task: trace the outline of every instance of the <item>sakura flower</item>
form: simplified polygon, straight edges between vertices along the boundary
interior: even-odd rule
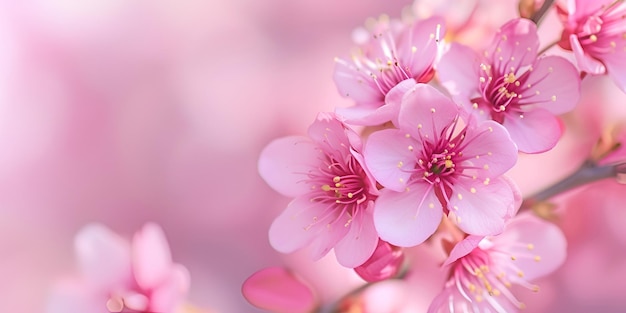
[[[559,46],[568,50],[572,50],[581,71],[596,75],[607,73],[622,91],[626,92],[626,2],[618,0],[569,0],[566,7],[562,5],[557,6],[557,11],[564,25],[564,28]]]
[[[278,139],[270,143],[262,152],[259,159],[259,172],[269,185],[279,192],[294,199],[272,224],[269,233],[270,243],[277,250],[284,253],[289,253],[313,243],[312,257],[317,260],[334,248],[338,262],[343,266],[353,268],[365,262],[372,254],[377,246],[378,236],[373,224],[372,210],[378,192],[374,181],[363,166],[360,140],[356,133],[339,121],[334,114],[320,113],[308,131],[309,137],[293,136]]]
[[[172,262],[168,245],[162,230],[155,224],[147,224],[134,237],[131,244],[102,225],[94,224],[85,227],[76,235],[75,247],[82,275],[79,279],[61,283],[54,292],[47,311],[49,313],[83,312],[88,313],[123,312],[127,313],[142,312],[172,313],[181,308],[182,301],[189,288],[189,274],[183,266]]]
[[[463,120],[455,103],[431,86],[419,83],[403,97],[398,119],[398,129],[387,129],[372,133],[365,145],[364,156],[369,169],[377,180],[383,186],[374,211],[374,222],[381,238],[394,245],[406,247],[420,244],[434,233],[442,218],[444,211],[456,221],[461,229],[467,233],[484,235],[500,233],[514,205],[514,187],[499,176],[514,165],[517,159],[517,149],[504,128],[493,121],[478,122],[474,119]]]
[[[480,56],[468,47],[453,43],[439,64],[438,69],[442,83],[466,112],[482,119],[491,119],[503,125],[507,130],[520,151],[528,153],[537,153],[546,151],[554,147],[562,134],[562,128],[559,120],[555,115],[567,112],[574,108],[580,96],[580,79],[574,66],[564,58],[556,56],[537,56],[539,41],[535,24],[526,19],[516,19],[508,22],[499,30],[489,48]]]
[[[435,17],[416,21],[408,26],[399,21],[382,17],[370,27],[369,32],[364,29],[360,29],[355,32],[355,39],[360,45],[357,52],[353,53],[350,60],[336,58],[336,64],[334,72],[334,80],[340,94],[351,98],[356,102],[356,106],[345,108],[338,108],[336,112],[351,123],[362,125],[377,125],[391,120],[397,113],[397,109],[390,109],[385,106],[385,98],[391,89],[405,80],[409,80],[413,83],[430,81],[434,74],[433,65],[438,55],[438,38],[445,32],[442,19]]]
[[[566,239],[558,227],[531,214],[521,214],[511,220],[502,234],[488,237],[470,236],[455,246],[445,264],[450,270],[450,277],[443,290],[433,301],[427,313],[456,312],[478,312],[482,313],[501,312],[516,312],[526,306],[516,298],[510,287],[515,284],[537,292],[540,288],[530,282],[535,279],[548,274],[555,270],[564,262],[566,255]]]

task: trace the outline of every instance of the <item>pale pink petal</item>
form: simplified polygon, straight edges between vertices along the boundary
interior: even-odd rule
[[[470,48],[464,45],[456,43],[452,43],[449,49],[441,58],[437,65],[437,70],[441,83],[448,91],[456,101],[467,105],[471,105],[469,100],[479,96],[478,90],[480,73],[479,72],[481,60],[477,53]]]
[[[258,165],[259,173],[269,186],[283,195],[293,197],[304,194],[310,191],[310,187],[305,181],[308,173],[319,165],[320,150],[309,138],[301,136],[290,136],[277,139],[269,143],[260,154]]]
[[[308,127],[308,136],[325,152],[331,154],[340,159],[343,155],[334,151],[339,147],[350,147],[350,143],[346,134],[346,129],[344,124],[338,120],[336,118],[334,114],[325,112],[320,112],[314,122]],[[320,154],[317,152],[316,156]],[[290,158],[294,158],[292,155]]]
[[[309,287],[298,279],[289,271],[285,269],[277,267],[272,267],[258,271],[248,278],[243,284],[242,289],[242,293],[246,300],[256,307],[276,313],[308,313],[313,312],[318,303],[315,296]]]
[[[604,55],[604,62],[607,69],[607,73],[620,89],[624,92],[626,92],[626,39],[622,39],[620,43],[615,49],[620,52],[611,53]]]
[[[409,186],[410,190],[402,192],[396,192],[391,190],[383,189],[379,197],[376,202],[374,213],[374,222],[380,238],[392,244],[403,247],[409,247],[417,245],[423,242],[434,233],[440,222],[443,214],[441,205],[430,185],[426,183],[417,183]]]
[[[318,236],[321,230],[326,225],[327,221],[317,221],[319,216],[329,205],[318,202],[311,202],[309,197],[304,196],[296,198],[290,202],[286,209],[274,220],[269,229],[269,241],[273,248],[282,253],[290,253],[307,245]]]
[[[149,307],[149,300],[146,295],[134,292],[131,292],[123,294],[123,299],[124,307],[133,311],[137,311],[141,312],[146,311]]]
[[[517,160],[518,150],[515,144],[510,137],[506,129],[502,125],[490,120],[479,123],[477,126],[468,129],[466,135],[463,148],[463,157],[461,158],[463,167],[478,168],[475,170],[468,170],[467,173],[474,172],[478,178],[483,178],[484,180],[477,183],[489,183],[489,179],[503,174],[515,165]]]
[[[577,69],[567,60],[558,56],[547,56],[537,60],[534,67],[525,83],[530,88],[524,88],[518,103],[525,109],[524,105],[528,104],[542,108],[554,114],[562,114],[571,111],[577,104],[580,97],[580,79]]]
[[[504,233],[492,239],[495,248],[506,253],[506,255],[502,255],[500,262],[510,262],[522,272],[524,280],[530,281],[550,273],[557,269],[565,260],[566,256],[566,240],[561,230],[555,225],[539,218],[529,213],[525,213],[517,216],[509,222]],[[511,276],[518,276],[520,273],[511,273]]]
[[[322,221],[317,224],[324,227],[319,227],[319,231],[313,241],[311,250],[310,251],[311,259],[316,261],[327,255],[342,239],[346,237],[352,228],[350,225],[348,216],[345,214],[338,220],[330,225],[328,221]]]
[[[84,276],[89,283],[106,290],[114,286],[127,285],[132,281],[131,266],[131,249],[128,242],[104,226],[99,224],[91,224],[82,228],[75,237],[75,249],[79,265]]]
[[[605,66],[599,61],[586,54],[581,45],[576,35],[572,34],[569,38],[570,38],[570,44],[578,65],[581,71],[589,73],[589,74],[598,75],[605,74],[606,70]]]
[[[551,149],[556,145],[562,134],[562,128],[559,119],[546,110],[538,108],[528,112],[524,112],[523,117],[513,115],[509,115],[504,119],[503,124],[507,129],[512,139],[517,145],[519,151],[527,153],[540,153]]]
[[[410,71],[413,77],[422,82],[427,82],[427,79],[420,79],[420,75],[423,78],[431,70],[437,56],[438,49],[437,36],[442,39],[445,37],[445,21],[439,17],[435,16],[427,19],[417,21],[405,31],[401,35],[397,42],[397,49],[401,65],[405,64],[410,67]]]
[[[398,121],[400,128],[407,131],[416,138],[420,138],[421,133],[424,137],[435,138],[439,138],[443,130],[451,125],[458,115],[459,109],[455,103],[432,86],[424,84],[417,84],[414,88],[408,91],[404,96],[400,110]]]
[[[353,63],[337,58],[336,57],[333,78],[339,93],[343,96],[353,99],[359,106],[362,105],[378,107],[383,103],[384,95],[374,83],[370,82],[372,80],[368,73],[362,69],[358,69]]]
[[[353,107],[343,108],[338,108],[334,111],[345,120],[345,122],[356,125],[379,125],[389,121],[396,121],[400,106],[401,100],[405,93],[415,85],[416,83],[414,79],[407,79],[400,82],[389,91],[385,97],[385,104],[381,106],[377,105],[361,105]]]
[[[335,246],[335,253],[338,263],[345,267],[352,268],[356,267],[364,263],[373,253],[378,243],[378,234],[374,226],[373,220],[372,209],[370,208],[357,215],[352,221],[349,226],[349,232]]]
[[[470,179],[459,180],[454,186],[453,193],[450,199],[450,215],[457,224],[464,232],[474,235],[493,235],[501,233],[504,228],[505,220],[514,201],[514,196],[509,184],[499,178],[491,180],[488,185],[482,183],[476,184]]]
[[[159,225],[152,223],[148,223],[138,232],[134,236],[132,244],[132,256],[133,272],[136,280],[140,287],[144,289],[151,289],[155,287],[169,276],[172,264],[172,259],[168,243],[164,233]]]
[[[404,191],[415,165],[415,152],[411,151],[408,147],[419,147],[419,144],[413,138],[404,136],[406,133],[400,130],[390,129],[375,132],[370,135],[365,143],[363,155],[368,169],[378,182],[387,188],[397,191]]]
[[[492,61],[492,65],[496,73],[510,73],[512,67],[516,76],[526,67],[531,66],[536,59],[539,42],[536,25],[528,19],[518,18],[508,22],[499,29],[488,51],[488,56]]]
[[[469,235],[461,241],[457,243],[451,251],[448,257],[442,266],[446,266],[465,256],[475,249],[479,245],[480,241],[486,236]]]

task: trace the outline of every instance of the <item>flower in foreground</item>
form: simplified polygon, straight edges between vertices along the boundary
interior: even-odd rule
[[[537,56],[539,41],[535,24],[529,20],[520,18],[508,22],[499,29],[489,48],[480,56],[468,47],[458,44],[452,44],[448,52],[443,55],[438,69],[442,83],[467,113],[472,114],[481,119],[492,119],[503,125],[507,130],[520,151],[528,153],[537,153],[546,151],[554,147],[562,134],[562,129],[559,119],[555,116],[572,110],[577,103],[580,95],[580,80],[577,70],[568,60],[557,56]]]
[[[479,235],[497,234],[501,232],[514,204],[514,186],[500,176],[514,165],[517,159],[517,149],[504,128],[493,121],[478,122],[474,119],[463,120],[455,103],[431,86],[419,83],[403,96],[398,121],[398,129],[386,129],[372,133],[366,142],[364,156],[368,167],[378,182],[385,187],[380,192],[374,212],[374,222],[380,238],[394,245],[406,247],[420,244],[434,233],[441,221],[444,211],[453,219],[464,232]]]
[[[398,113],[385,105],[385,98],[391,89],[405,80],[409,80],[413,82],[427,82],[431,80],[434,74],[433,66],[438,54],[438,37],[444,35],[443,20],[437,17],[416,21],[408,25],[396,20],[390,20],[386,17],[382,17],[371,26],[369,31],[362,29],[355,31],[356,40],[360,45],[357,52],[353,53],[350,60],[337,58],[334,73],[334,80],[341,95],[349,97],[355,101],[357,105],[346,108],[338,108],[336,112],[352,124],[365,125],[374,125],[381,124],[390,120]]]
[[[47,312],[52,313],[83,312],[88,313],[122,312],[127,313],[141,313],[145,312],[172,313],[182,308],[184,298],[189,288],[189,274],[183,266],[172,262],[170,251],[164,233],[157,224],[145,224],[142,230],[136,233],[131,244],[104,226],[97,224],[87,225],[76,236],[75,247],[82,275],[78,279],[61,283],[54,291]]]
[[[510,288],[515,284],[534,291],[539,291],[539,287],[530,282],[535,279],[548,274],[555,270],[564,262],[566,255],[566,239],[558,227],[531,214],[521,214],[510,220],[504,232],[498,236],[483,237],[477,236],[469,236],[455,246],[444,265],[449,267],[450,277],[443,290],[433,301],[427,313],[456,312],[496,313],[507,312],[516,312],[526,306],[515,297]]]
[[[269,231],[270,243],[277,250],[284,253],[289,253],[314,243],[313,258],[318,259],[334,248],[338,262],[345,267],[353,268],[362,264],[373,254],[378,242],[378,236],[373,224],[372,212],[378,192],[374,181],[363,166],[360,139],[357,134],[337,119],[334,114],[320,113],[308,131],[309,137],[293,136],[278,139],[270,143],[262,152],[259,159],[259,172],[268,184],[278,192],[294,198],[272,224]]]
[[[557,6],[557,11],[564,25],[562,36],[559,46],[573,52],[580,70],[593,75],[608,74],[622,91],[626,91],[626,2],[618,0],[569,0],[566,7],[562,5]]]

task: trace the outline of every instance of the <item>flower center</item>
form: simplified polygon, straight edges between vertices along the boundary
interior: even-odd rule
[[[503,122],[504,113],[508,111],[517,113],[521,112],[519,101],[522,97],[522,87],[527,79],[530,72],[530,69],[522,73],[519,77],[512,71],[504,74],[494,79],[491,66],[481,65],[482,74],[480,78],[480,82],[479,87],[482,94],[482,98],[473,99],[472,102],[475,110],[479,106],[488,108],[491,113],[493,119],[501,123]]]

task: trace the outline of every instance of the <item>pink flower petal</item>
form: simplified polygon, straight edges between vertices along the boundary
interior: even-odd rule
[[[511,137],[518,147],[519,151],[527,153],[540,153],[551,149],[556,145],[562,134],[562,128],[559,119],[546,110],[538,108],[523,114],[523,118],[516,116],[508,116],[504,119],[503,124],[507,129]]]
[[[155,287],[168,277],[170,273],[172,265],[172,259],[167,240],[163,231],[157,224],[152,223],[148,223],[138,232],[134,236],[132,244],[132,257],[133,273],[138,284],[144,289],[151,289]]]
[[[499,29],[488,51],[488,57],[492,59],[492,64],[496,73],[509,73],[511,68],[514,68],[516,76],[526,67],[532,65],[536,58],[539,45],[539,40],[536,25],[528,19],[518,18],[508,22]]]
[[[368,282],[375,282],[385,280],[393,277],[398,274],[404,262],[404,253],[403,249],[395,246],[393,246],[386,242],[379,239],[374,252],[367,261],[354,269],[357,274],[363,279]]]
[[[373,253],[376,248],[378,241],[378,234],[374,226],[372,211],[373,210],[369,209],[357,215],[350,224],[348,233],[335,245],[335,253],[338,263],[345,267],[352,268],[356,267],[364,263]]]
[[[498,178],[491,181],[487,184],[480,183],[476,184],[471,180],[461,180],[454,186],[453,193],[450,199],[450,215],[464,232],[474,235],[493,235],[501,233],[504,228],[505,220],[514,201],[514,195],[508,183]]]
[[[451,125],[458,114],[459,110],[456,104],[432,86],[424,84],[419,84],[406,93],[403,99],[398,119],[399,127],[408,132],[416,138],[420,137],[418,130],[426,136],[433,136],[429,138],[438,138],[443,130]]]
[[[308,197],[298,197],[291,201],[287,207],[274,221],[271,225],[269,231],[269,240],[273,248],[282,253],[290,253],[305,246],[313,241],[320,232],[326,226],[327,221],[320,221],[316,223],[318,215],[323,212],[327,205],[317,202],[311,202]]]
[[[188,291],[190,284],[190,275],[188,270],[182,265],[174,264],[171,269],[170,274],[162,284],[152,291],[150,299],[150,310],[156,312],[171,312],[183,303],[184,297]]]
[[[349,222],[349,217],[343,215],[340,220],[331,225],[324,221],[318,222],[319,231],[313,241],[312,246],[313,247],[310,251],[311,257],[315,262],[323,257],[339,243],[342,239],[346,237],[352,228]]]
[[[391,190],[383,189],[380,196],[376,201],[376,205],[374,211],[374,222],[380,238],[392,244],[403,247],[409,247],[417,245],[423,242],[434,233],[440,222],[443,214],[441,204],[432,189],[431,185],[423,183],[409,185],[410,191],[396,192]]]
[[[463,148],[463,166],[473,167],[477,168],[475,175],[479,178],[487,178],[496,177],[503,174],[514,166],[517,160],[518,150],[515,144],[510,137],[506,129],[501,125],[493,121],[490,120],[479,123],[476,127],[468,129],[465,141],[471,143]],[[490,181],[486,179],[486,184]]]
[[[128,284],[132,280],[130,246],[128,242],[104,226],[99,224],[91,224],[82,228],[75,237],[75,249],[80,267],[84,275],[86,280],[98,287],[106,290],[112,286]]]
[[[555,56],[549,56],[538,59],[526,82],[531,87],[523,89],[522,96],[518,103],[524,108],[525,103],[545,109],[554,114],[562,114],[571,111],[577,104],[580,97],[580,80],[578,72],[574,66],[567,60],[561,57]],[[550,75],[558,76],[558,78],[546,79]]]
[[[379,107],[384,98],[384,94],[377,88],[375,84],[369,83],[363,83],[363,80],[369,80],[369,77],[365,76],[363,72],[355,67],[352,63],[340,59],[336,59],[333,78],[339,92],[342,96],[349,97],[355,101],[359,105],[364,105],[370,107]]]
[[[399,59],[401,64],[405,64],[410,67],[410,72],[421,82],[427,82],[427,80],[423,80],[416,76],[422,73],[422,77],[431,70],[437,56],[438,48],[438,44],[436,41],[437,34],[442,40],[445,36],[445,22],[441,17],[434,16],[427,19],[415,21],[413,25],[403,32],[397,42]],[[437,33],[439,26],[439,35]]]
[[[456,101],[465,105],[471,105],[469,100],[478,96],[479,76],[479,72],[481,59],[475,51],[464,45],[456,43],[451,43],[449,50],[441,57],[441,61],[437,65],[437,69],[440,81]]]
[[[276,313],[310,313],[315,309],[317,302],[313,293],[309,287],[298,279],[289,271],[285,269],[277,267],[272,267],[258,271],[248,278],[243,284],[242,289],[242,293],[246,300],[256,307]]]
[[[619,44],[615,48],[615,52],[604,55],[604,62],[607,69],[607,73],[620,89],[624,92],[626,92],[626,40],[621,40]]]
[[[456,244],[450,253],[448,257],[442,266],[446,266],[465,256],[475,249],[479,245],[480,241],[486,236],[469,235],[461,241]]]
[[[311,169],[318,166],[320,152],[316,145],[307,137],[299,136],[291,136],[277,139],[268,144],[260,154],[258,165],[259,172],[262,178],[267,182],[269,186],[283,195],[293,197],[304,194],[310,191],[310,186],[306,184],[303,180]]]
[[[345,108],[337,108],[336,111],[338,115],[345,119],[345,122],[355,125],[378,125],[383,124],[389,121],[396,121],[398,114],[401,100],[405,93],[415,85],[416,83],[414,79],[406,79],[399,83],[390,90],[385,97],[385,104],[381,106],[369,106],[363,105]]]
[[[589,73],[589,74],[598,75],[605,74],[606,70],[605,66],[599,61],[594,59],[585,53],[576,35],[572,34],[569,38],[570,38],[570,44],[578,65],[581,71]]]
[[[339,147],[350,147],[350,143],[347,135],[346,134],[346,128],[344,124],[338,120],[336,118],[334,114],[325,112],[321,112],[317,116],[316,120],[308,127],[308,134],[311,139],[326,152],[334,151]],[[340,159],[343,155],[339,154],[335,156]],[[295,157],[291,156],[289,157],[293,159]]]
[[[365,143],[363,155],[368,169],[378,182],[387,188],[397,191],[404,191],[411,175],[411,171],[414,167],[416,162],[414,152],[407,148],[410,146],[419,147],[419,144],[412,138],[405,137],[405,132],[400,130],[390,129],[375,132],[370,135]]]
[[[529,213],[517,215],[508,225],[505,232],[499,236],[492,238],[492,240],[497,249],[507,253],[500,262],[511,262],[523,272],[523,279],[530,281],[545,275],[554,271],[565,261],[566,255],[566,240],[561,230],[555,225],[545,221]],[[510,273],[515,277],[519,273]]]

